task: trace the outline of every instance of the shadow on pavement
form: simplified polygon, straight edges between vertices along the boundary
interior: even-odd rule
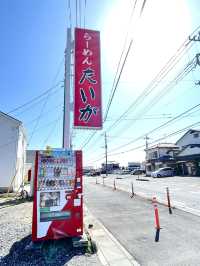
[[[137,181],[151,181],[149,179],[145,178],[136,178]]]
[[[0,209],[1,209],[11,206],[18,205],[23,203],[32,201],[31,197],[30,199],[11,199],[0,202]]]
[[[70,238],[58,240],[54,241],[54,240],[45,241],[40,244],[40,248],[37,248],[26,250],[26,247],[30,244],[31,240],[31,235],[30,235],[14,243],[11,248],[9,254],[4,257],[0,257],[0,265],[13,265],[17,266],[34,265],[56,265],[54,266],[64,265],[71,260],[73,256],[78,255],[83,255],[87,252],[85,248],[79,248],[74,249],[72,243],[72,239]]]

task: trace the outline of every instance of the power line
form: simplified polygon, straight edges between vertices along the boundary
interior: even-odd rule
[[[119,74],[118,79],[117,79],[117,75],[119,71],[119,69],[123,55],[124,54],[127,41],[128,35],[128,30],[125,37],[125,39],[122,51],[117,67],[113,83],[111,91],[109,98],[109,100],[104,118],[103,122],[105,122],[111,105],[120,79],[123,69],[125,64],[133,42],[131,39],[131,42],[129,44],[128,51],[127,49],[126,55],[124,60]],[[87,145],[96,134],[96,132],[94,133],[92,133],[90,137],[86,140],[82,146],[82,149]],[[131,23],[131,22],[136,6],[137,0],[135,0],[133,8],[131,14],[129,22],[129,27]],[[85,16],[84,18],[84,29],[85,27]],[[86,0],[85,1],[85,10],[86,8]],[[117,82],[115,85],[116,78],[117,80]]]
[[[194,123],[188,126],[177,131],[175,131],[169,134],[164,136],[164,137],[159,138],[154,141],[150,143],[147,144],[151,145],[154,144],[168,137],[171,137],[179,134],[185,132],[185,131],[190,129],[198,125],[200,125],[200,121],[195,123]],[[142,144],[144,145],[140,145],[127,150],[116,153],[108,153],[109,156],[115,156],[121,154],[122,154],[136,150],[140,149],[145,147],[146,144]],[[101,157],[96,160],[91,162],[92,163],[99,161],[105,157]]]
[[[157,131],[162,128],[166,126],[172,122],[178,119],[186,117],[185,116],[185,114],[190,113],[190,112],[198,107],[200,107],[200,104],[198,104],[188,109],[180,114],[179,114],[168,121],[153,129],[147,132],[133,140],[129,141],[129,142],[119,146],[109,151],[112,152],[113,152],[120,149],[130,145],[131,144],[135,143],[136,142],[141,139],[146,138],[144,137],[148,136],[154,132]],[[197,111],[199,111],[199,108],[198,110],[191,112],[193,113]]]
[[[71,29],[72,27],[72,20],[71,9],[71,5],[70,0],[68,0],[68,5],[69,19],[69,23]]]
[[[81,0],[79,0],[79,14],[80,24],[80,28],[81,26],[81,14],[82,16],[81,11]]]
[[[2,148],[16,142],[18,142],[19,138],[15,138],[17,139],[11,140],[5,143],[0,145],[0,148]],[[42,128],[46,127],[56,122],[58,122],[58,120],[59,119],[59,121],[62,117],[59,118],[58,119],[57,119],[52,121],[49,123],[45,125],[44,125],[36,130],[37,133],[41,128]]]
[[[85,26],[86,16],[86,12],[87,0],[85,0],[84,3],[84,28],[85,30]]]
[[[40,131],[41,129],[46,128],[50,126],[60,119],[62,118],[62,111],[59,116],[57,116],[59,117],[55,119],[51,121],[50,121],[47,123],[43,124],[39,127],[38,127],[36,132]]]
[[[172,81],[167,85],[159,92],[155,95],[153,99],[148,102],[148,104],[140,111],[141,112],[137,115],[139,119],[142,116],[151,109],[161,100],[164,96],[165,95],[170,92],[171,89],[175,86],[193,70],[195,66],[193,65],[188,64],[174,79],[173,81]],[[133,126],[134,124],[133,122],[129,128]],[[123,127],[126,128],[126,125]],[[191,68],[188,67],[191,66]]]
[[[96,135],[97,131],[94,131],[87,139],[84,143],[83,145],[82,143],[81,150],[84,149],[85,146],[90,142],[92,138]]]
[[[53,85],[48,89],[41,94],[29,100],[23,104],[22,104],[17,107],[16,107],[5,114],[11,114],[27,106],[28,105],[29,105],[43,97],[50,93],[55,88],[59,86],[60,84],[60,82],[59,82],[54,85]],[[54,84],[61,70],[62,65],[64,61],[64,59],[63,57],[59,64],[58,69],[52,83]]]
[[[79,0],[76,0],[76,8],[75,6],[76,12],[76,28],[78,23],[78,21],[77,23],[78,19],[78,5],[77,1]]]
[[[114,127],[121,121],[124,116],[128,114],[128,113],[135,105],[137,106],[145,97],[151,93],[154,88],[159,84],[155,82],[158,80],[156,79],[160,79],[163,77],[162,75],[166,76],[171,69],[174,65],[171,66],[170,64],[175,62],[174,61],[176,60],[176,55],[177,53],[181,52],[182,53],[181,49],[183,49],[187,40],[179,47],[175,55],[172,56],[161,70],[156,76],[150,83],[137,98],[133,102],[126,110],[112,125],[107,128],[107,131],[111,131],[109,130]],[[168,69],[166,74],[166,69],[168,66],[169,64],[170,66],[170,69]],[[179,58],[178,60],[180,60]],[[87,143],[89,143],[88,141]],[[130,128],[130,125],[129,126]]]
[[[129,44],[129,46],[124,59],[119,75],[112,94],[108,104],[105,116],[104,121],[105,122],[110,108],[115,94],[117,88],[122,74],[125,64],[127,60],[127,58],[129,54],[132,44],[133,40],[131,40]]]
[[[61,102],[61,103],[53,107],[52,106],[50,110],[49,108],[45,113],[44,111],[43,116],[50,113],[51,112],[55,112],[55,109],[59,108],[57,107],[62,107],[63,110],[63,102]],[[36,121],[38,117],[35,117],[35,118],[27,122],[26,122],[22,124],[28,125]]]
[[[57,88],[60,84],[60,82],[56,84],[45,91],[41,94],[35,97],[21,105],[20,105],[17,107],[16,107],[5,114],[9,114],[7,115],[14,113],[19,110],[27,106],[28,105],[29,105],[42,98],[45,96],[55,88]]]
[[[136,99],[116,121],[106,130],[108,131],[116,125],[116,123],[117,123],[122,120],[122,119],[134,106],[140,104],[138,103],[145,99],[144,98],[150,94],[155,87],[159,84],[158,81],[159,79],[159,82],[168,74],[171,69],[173,69],[174,65],[177,64],[185,53],[186,53],[188,48],[189,50],[192,46],[193,45],[189,42],[188,41],[188,37],[178,49],[176,53],[171,57],[161,70],[156,76],[150,83]],[[200,26],[199,26],[190,34],[193,34],[200,29]],[[182,57],[177,60],[178,56],[180,56]],[[183,53],[183,55],[181,56],[181,53]]]
[[[59,118],[54,121],[52,128],[51,128],[47,137],[44,141],[42,147],[46,148],[45,147],[46,145],[49,140],[49,139],[52,135],[56,128],[56,126],[58,123],[62,118],[62,116],[59,117]]]
[[[114,78],[112,88],[110,94],[108,103],[104,117],[104,122],[106,121],[109,110],[112,103],[112,101],[114,97],[120,77],[118,77],[118,81],[116,84],[116,81],[119,70],[122,60],[123,54],[125,53],[125,49],[127,42],[129,32],[129,28],[131,24],[131,22],[133,17],[137,2],[137,0],[135,0],[133,8],[130,16],[128,30],[127,30],[124,42],[123,47],[118,63]],[[132,43],[132,39],[129,45],[129,47],[127,51],[129,51],[131,47]],[[129,52],[127,52],[126,55],[127,58]],[[122,72],[123,65],[122,67],[120,72]],[[124,65],[125,63],[125,59],[123,64]],[[121,76],[120,73],[119,76]]]
[[[43,115],[44,110],[46,106],[50,96],[50,92],[48,92],[43,104],[39,115],[37,118],[36,123],[35,121],[35,125],[31,133],[28,143],[29,146],[30,144],[30,143],[35,133],[41,118]],[[54,78],[53,79],[52,83],[55,83],[56,79],[57,79],[59,74],[61,70],[61,67],[63,63],[64,59],[62,57],[62,60],[59,65],[58,68],[58,69]]]
[[[33,104],[28,105],[28,107],[21,111],[16,113],[16,116],[18,116],[24,113],[30,111],[28,110],[33,110],[33,107],[35,107],[43,102],[45,99],[42,98],[36,102],[31,103]],[[54,91],[51,92],[51,96],[55,94],[58,90],[60,90],[61,87],[60,87]],[[51,108],[51,109],[52,110],[54,107]]]
[[[112,128],[118,124],[116,123],[119,123],[125,115],[127,115],[130,110],[135,106],[136,106],[148,96],[156,87],[159,83],[169,72],[174,66],[176,64],[181,60],[182,56],[186,53],[187,49],[190,49],[192,45],[191,45],[190,41],[189,43],[187,38],[177,50],[175,54],[171,57],[160,71],[150,83],[137,98],[133,102],[119,118],[110,126],[106,129],[107,132]],[[199,30],[200,26],[198,26],[193,32],[192,34]],[[90,140],[92,139],[91,137]]]
[[[159,78],[159,75],[163,75],[166,71],[166,65],[169,64],[170,66],[170,64],[175,62],[176,63],[177,63],[176,54],[180,54],[184,52],[185,53],[184,51],[186,47],[189,47],[189,44],[187,40],[182,44],[182,45],[177,51],[175,55],[171,58],[170,59],[165,66],[164,66],[156,77],[154,81],[153,79],[154,82],[158,81],[156,79]],[[198,30],[200,28],[198,27],[197,27],[194,32]],[[173,68],[173,65],[172,66],[171,64],[171,68]]]
[[[158,86],[160,80],[164,78],[174,66],[174,64],[173,64],[176,59],[177,53],[171,57],[165,65],[156,76],[150,83],[142,92],[129,106],[119,117],[107,130],[108,131],[117,125],[124,117],[124,116],[128,114],[132,108],[137,106]],[[185,41],[181,46],[181,47],[185,47],[184,46]],[[170,69],[166,69],[170,67]],[[179,47],[178,52],[180,49]],[[173,65],[171,65],[172,63]]]
[[[157,131],[162,128],[168,125],[172,122],[178,119],[179,119],[186,114],[195,109],[198,107],[200,107],[200,104],[198,104],[190,108],[178,115],[168,121],[153,129],[145,133],[139,137],[125,144],[119,146],[112,150],[110,151],[114,151],[119,149],[123,147],[123,148],[143,138],[147,135],[149,135],[156,131]]]
[[[146,0],[144,0],[140,11],[140,18],[142,14],[146,3]]]
[[[122,65],[118,78],[116,84],[115,83],[117,72],[118,74],[119,68],[123,54],[124,53],[127,40],[128,36],[128,31],[127,31],[125,39],[124,45],[120,58],[117,69],[113,84],[114,87],[114,83],[115,85],[116,86],[112,89],[110,97],[107,108],[104,119],[104,123],[106,121],[108,113],[112,103],[116,90],[118,86],[119,81],[121,77],[122,71],[123,73],[124,66],[125,64],[129,53],[132,45],[133,39],[130,41],[128,49],[126,53],[125,58]],[[131,21],[136,7],[137,1],[138,0],[136,0],[134,4],[133,9],[131,15],[129,24],[131,24]],[[140,11],[140,18],[143,12],[146,1],[147,0],[144,0],[142,6],[141,10]]]

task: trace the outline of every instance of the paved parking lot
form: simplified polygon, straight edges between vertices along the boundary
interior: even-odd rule
[[[199,249],[200,247],[200,230],[199,217],[195,215],[176,209],[172,210],[174,214],[170,215],[166,206],[158,204],[161,229],[159,242],[155,242],[155,237],[154,210],[151,202],[138,196],[130,198],[127,192],[119,190],[114,191],[109,187],[98,184],[96,185],[93,178],[87,177],[84,180],[84,198],[88,208],[93,214],[107,229],[136,260],[141,266],[195,266],[199,265],[200,257]],[[117,263],[113,265],[127,265],[115,262]]]
[[[131,184],[133,181],[134,191],[136,194],[147,198],[151,198],[155,195],[159,201],[163,203],[167,203],[166,192],[166,187],[170,187],[169,188],[171,199],[172,206],[176,207],[189,212],[200,216],[200,177],[191,177],[187,176],[183,177],[179,176],[160,178],[155,178],[143,176],[139,176],[129,175],[108,175],[108,177],[104,179],[105,185],[109,186],[113,186],[114,179],[118,188],[122,190],[131,192]],[[99,176],[97,179],[100,184],[103,178]],[[97,182],[95,177],[90,177],[93,178],[93,182]],[[145,179],[149,181],[147,181],[137,180],[138,179]]]

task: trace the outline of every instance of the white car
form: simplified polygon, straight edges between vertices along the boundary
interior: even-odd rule
[[[156,171],[155,171],[151,173],[151,177],[155,178],[158,177],[174,176],[174,169],[170,167],[163,167],[165,168],[161,168]]]

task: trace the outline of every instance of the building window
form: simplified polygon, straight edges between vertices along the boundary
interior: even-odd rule
[[[155,151],[151,153],[151,158],[153,159],[157,159],[158,157],[158,153],[159,152]]]
[[[194,133],[193,136],[194,138],[198,138],[199,137],[199,133]]]

